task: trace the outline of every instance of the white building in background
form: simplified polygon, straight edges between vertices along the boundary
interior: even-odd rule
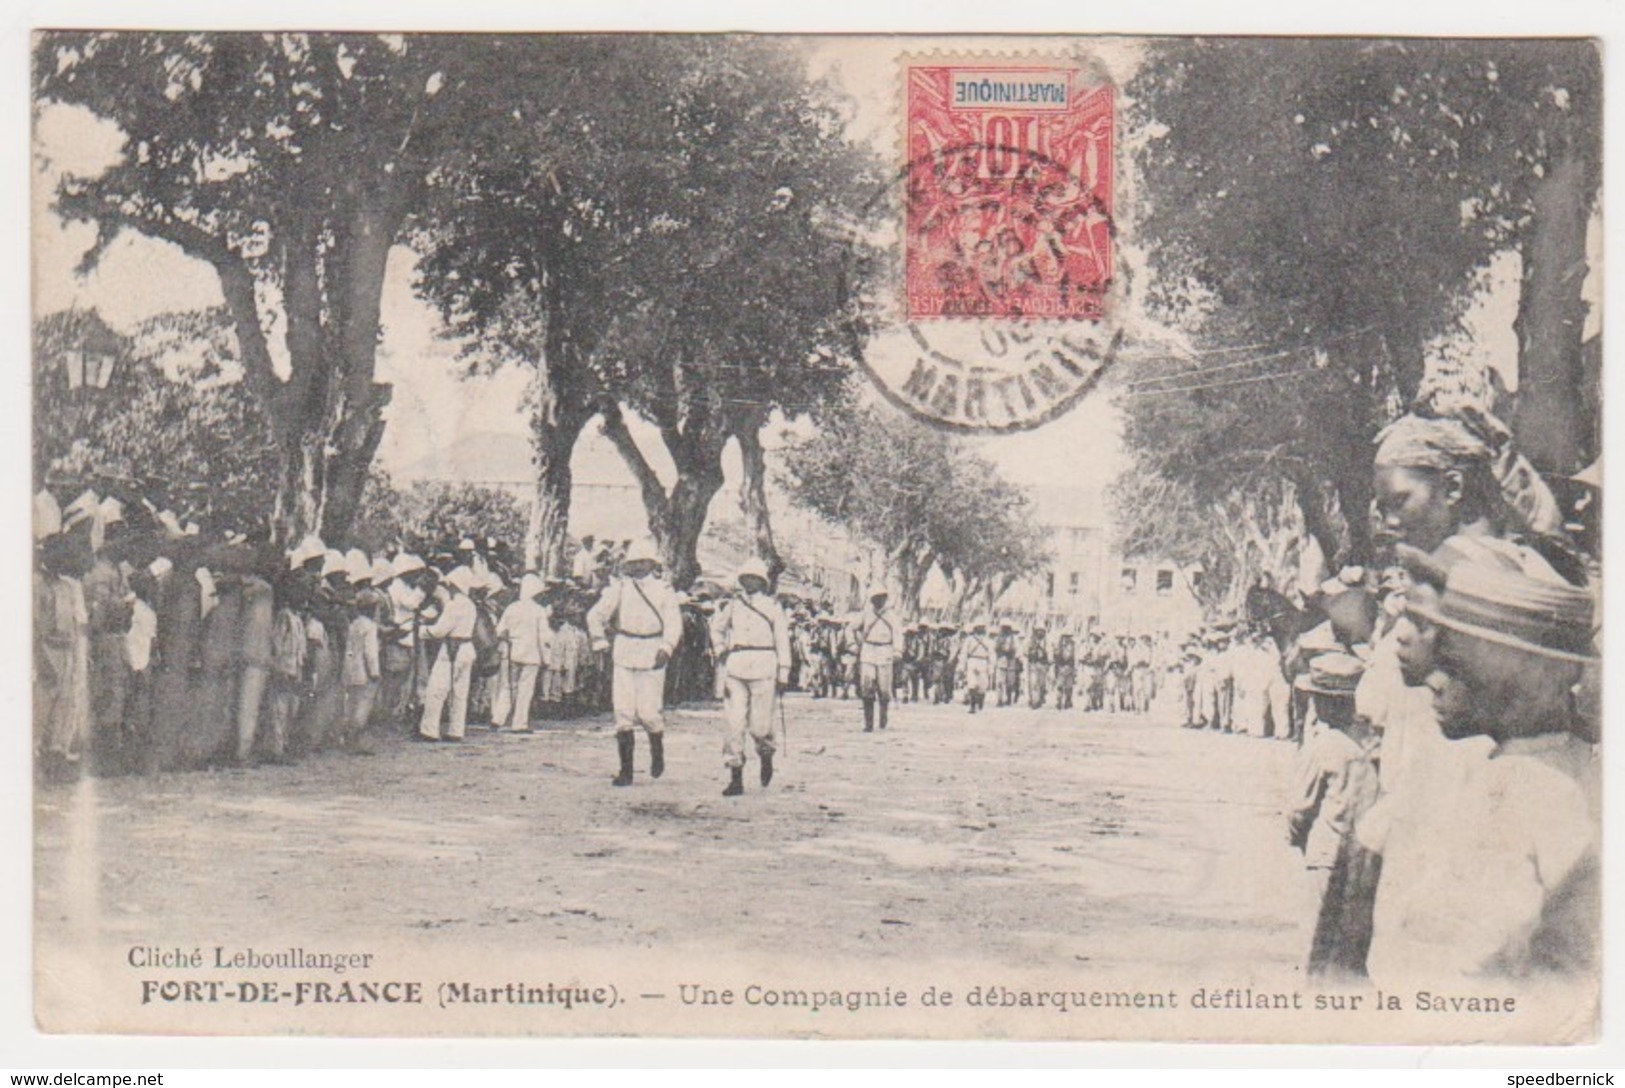
[[[1089,488],[1035,488],[1030,490],[1034,514],[1049,533],[1051,560],[1042,571],[1018,582],[995,603],[995,617],[1016,617],[1025,622],[1044,621],[1052,628],[1063,626],[1082,632],[1093,628],[1116,634],[1153,634],[1165,631],[1178,635],[1197,629],[1203,621],[1203,611],[1191,588],[1191,572],[1171,562],[1123,559],[1104,493]]]

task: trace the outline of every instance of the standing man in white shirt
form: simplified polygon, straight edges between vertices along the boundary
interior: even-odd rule
[[[428,629],[422,632],[424,638],[438,644],[425,691],[423,715],[420,722],[418,738],[425,741],[463,741],[475,655],[473,638],[477,615],[475,606],[468,592],[472,582],[471,570],[463,565],[453,569],[442,582],[447,595],[440,615]],[[450,704],[449,720],[442,734],[442,721],[449,698]]]
[[[552,636],[549,611],[538,599],[545,589],[542,579],[534,573],[522,576],[518,598],[505,609],[497,626],[497,634],[504,644],[509,667],[507,691],[499,693],[492,727],[522,733],[531,732],[530,711],[539,674]]]
[[[585,617],[593,649],[600,652],[612,648],[613,673],[612,696],[620,768],[611,784],[620,787],[632,785],[636,727],[641,725],[648,735],[651,752],[651,777],[659,778],[664,772],[663,727],[665,671],[682,633],[682,618],[675,590],[658,574],[659,558],[652,540],[640,539],[631,545],[621,565],[621,576],[613,580]]]
[[[893,687],[893,665],[902,648],[902,627],[888,607],[889,591],[883,586],[873,586],[868,593],[869,604],[858,624],[858,668],[859,690],[864,712],[865,732],[873,732],[876,724],[876,706],[878,702],[878,725],[881,730],[887,729],[889,704]]]
[[[725,670],[726,731],[723,757],[732,777],[722,796],[730,797],[742,795],[747,731],[754,742],[759,760],[761,786],[769,786],[773,775],[774,739],[774,709],[780,693],[788,683],[791,661],[789,622],[769,591],[769,578],[765,563],[755,558],[743,564],[736,578],[740,592],[728,599],[712,620],[712,644]]]

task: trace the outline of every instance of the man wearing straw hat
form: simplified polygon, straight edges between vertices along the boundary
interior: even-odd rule
[[[711,623],[712,644],[725,670],[726,730],[723,755],[731,779],[722,796],[730,797],[742,795],[746,734],[753,740],[760,764],[760,784],[766,788],[773,776],[773,761],[777,746],[774,735],[774,712],[778,697],[788,681],[790,666],[789,624],[781,608],[770,594],[767,567],[760,559],[748,559],[735,577],[740,591],[728,599]]]
[[[663,717],[666,667],[683,632],[680,604],[673,588],[656,574],[660,561],[653,542],[645,538],[631,544],[621,565],[621,572],[587,613],[586,620],[594,652],[610,651],[613,632],[611,691],[620,767],[611,784],[621,787],[632,785],[636,727],[641,725],[648,735],[651,752],[651,777],[659,778],[664,772]]]
[[[1420,595],[1406,607],[1437,630],[1429,684],[1440,728],[1452,740],[1484,735],[1495,744],[1490,757],[1459,790],[1453,810],[1426,828],[1393,827],[1382,844],[1383,872],[1376,898],[1369,965],[1373,981],[1494,976],[1595,975],[1600,929],[1600,766],[1584,721],[1575,712],[1572,693],[1584,666],[1594,659],[1593,599],[1586,591],[1539,574],[1469,559],[1450,566],[1440,595]]]

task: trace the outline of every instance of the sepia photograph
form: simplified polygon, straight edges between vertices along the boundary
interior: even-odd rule
[[[1602,49],[1595,38],[842,35],[39,29],[31,38],[32,995],[36,1025],[47,1035],[991,1040],[1577,1046],[1602,1031]]]

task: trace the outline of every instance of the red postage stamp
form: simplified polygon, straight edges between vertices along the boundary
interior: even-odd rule
[[[1102,318],[1113,269],[1112,232],[1114,101],[1110,84],[1086,85],[1083,71],[1062,64],[910,64],[906,71],[906,138],[905,285],[907,318],[1032,318],[1093,321]]]

